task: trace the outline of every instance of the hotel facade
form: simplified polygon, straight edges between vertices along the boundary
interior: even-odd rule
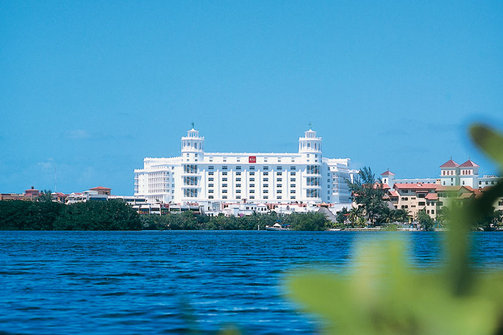
[[[351,203],[350,194],[346,180],[352,180],[355,171],[350,169],[350,159],[325,158],[322,154],[322,138],[317,136],[316,132],[310,129],[305,132],[304,136],[299,138],[298,153],[208,153],[204,151],[204,137],[200,136],[198,130],[193,128],[188,131],[186,136],[181,138],[181,156],[168,158],[144,158],[144,168],[134,170],[134,179],[135,195],[144,197],[151,203],[177,203],[175,204],[231,202],[270,203],[305,203],[309,204],[328,203]]]

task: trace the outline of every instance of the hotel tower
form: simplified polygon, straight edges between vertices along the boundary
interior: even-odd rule
[[[352,179],[353,172],[349,167],[350,159],[325,158],[322,154],[322,139],[311,129],[305,131],[304,136],[299,138],[298,153],[208,153],[204,151],[204,139],[195,128],[191,128],[181,140],[181,156],[166,158],[144,158],[144,168],[134,170],[134,179],[135,195],[146,197],[150,203],[160,202],[181,204],[194,203],[230,202],[269,203],[290,203],[299,202],[311,204],[320,203],[350,203],[350,195],[346,181]]]

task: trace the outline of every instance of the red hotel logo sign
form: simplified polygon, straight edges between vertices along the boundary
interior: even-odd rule
[[[249,156],[249,163],[256,163],[256,156]]]

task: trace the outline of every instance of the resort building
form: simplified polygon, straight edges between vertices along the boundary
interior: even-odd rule
[[[388,190],[387,197],[396,209],[402,209],[406,210],[412,219],[416,218],[419,211],[424,209],[429,216],[436,220],[439,211],[443,207],[447,205],[449,199],[456,201],[461,201],[475,197],[480,196],[487,188],[496,184],[500,177],[494,176],[479,176],[479,165],[470,160],[470,159],[460,165],[451,159],[440,166],[440,178],[406,179],[396,179],[394,174],[389,169],[381,174],[381,180],[384,185],[384,189]],[[499,198],[494,205],[495,210],[503,210],[503,198]]]
[[[354,171],[350,170],[350,158],[339,159],[322,157],[322,138],[317,136],[316,132],[309,128],[298,141],[298,153],[209,153],[204,150],[204,139],[195,128],[191,128],[181,140],[181,156],[167,158],[145,158],[143,168],[134,170],[134,179],[135,195],[147,198],[150,203],[175,203],[180,204],[226,202],[273,203],[350,203],[350,194],[346,181],[351,180]]]

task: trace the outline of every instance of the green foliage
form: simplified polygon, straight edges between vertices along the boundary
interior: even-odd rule
[[[65,206],[61,216],[58,217],[54,224],[54,230],[137,230],[141,229],[141,222],[138,214],[129,206],[121,200],[110,200],[106,201],[90,201],[78,203]]]
[[[0,230],[52,230],[55,220],[61,215],[64,205],[50,201],[37,202],[16,200],[8,200],[4,201],[0,201]]]
[[[385,191],[381,180],[376,178],[370,167],[363,167],[352,183],[348,181],[348,187],[352,194],[353,199],[359,207],[363,210],[363,214],[372,224],[379,223],[379,217],[386,208],[386,204],[383,198]]]
[[[49,201],[39,201],[35,202],[27,201],[19,201],[0,201],[0,229],[5,230],[136,230],[141,229],[141,222],[137,213],[130,207],[123,202],[118,200],[100,201],[91,201],[66,205]]]
[[[349,213],[349,212],[345,206],[341,211],[337,212],[336,217],[336,221],[339,223],[345,223],[346,220]]]
[[[493,204],[497,198],[503,196],[503,180],[484,193],[481,197],[470,200],[450,211],[448,221],[449,229],[445,240],[446,264],[442,269],[415,269],[406,261],[407,244],[402,240],[391,240],[378,243],[357,244],[354,258],[355,266],[352,272],[342,274],[297,272],[288,278],[287,284],[291,297],[301,303],[307,311],[321,315],[327,322],[326,333],[358,334],[501,334],[503,327],[503,271],[476,272],[470,260],[470,231],[493,211]],[[471,130],[476,144],[503,167],[503,137],[492,130],[476,125]]]
[[[256,229],[264,230],[266,226],[271,226],[278,222],[290,227],[295,230],[309,230],[313,231],[320,230],[325,230],[329,227],[327,221],[324,215],[320,213],[297,213],[279,216],[274,212],[267,214],[257,214],[239,217],[232,216],[228,217],[222,214],[212,217],[201,215],[196,215],[189,211],[180,214],[156,215],[144,215],[141,217],[142,223],[144,229],[174,230],[258,230]]]
[[[285,217],[284,223],[291,226],[292,230],[305,231],[322,231],[328,229],[328,222],[324,214],[320,213],[294,213]]]
[[[434,220],[427,214],[425,209],[419,210],[417,218],[422,230],[427,231],[432,231],[434,227]]]

